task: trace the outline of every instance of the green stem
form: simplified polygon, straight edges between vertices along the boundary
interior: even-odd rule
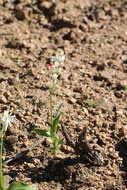
[[[50,123],[51,125],[53,118],[53,97],[55,90],[55,82],[53,79],[52,82],[51,86],[49,90],[49,111]]]
[[[0,139],[1,143],[0,141],[0,186],[1,190],[5,190],[4,185],[3,177],[2,166],[2,161],[3,147],[3,130],[1,130],[1,134]]]
[[[52,89],[50,89],[49,101],[49,105],[50,119],[50,124],[52,122],[53,116],[53,109],[52,96],[52,91],[51,93]]]

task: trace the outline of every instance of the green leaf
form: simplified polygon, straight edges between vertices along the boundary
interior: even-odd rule
[[[4,190],[4,187],[2,179],[0,179],[0,190]]]
[[[54,155],[56,155],[60,148],[63,143],[63,139],[59,138],[56,134],[56,136],[53,136],[52,139],[51,149]]]
[[[50,132],[51,136],[55,136],[57,132],[58,128],[59,119],[60,119],[61,112],[58,112],[55,117],[55,119],[54,117],[51,123],[51,125]]]
[[[58,129],[58,125],[61,113],[61,111],[60,111],[63,106],[63,102],[62,104],[60,104],[56,112],[54,117],[51,122],[51,126],[50,131],[51,136],[56,136],[57,131]]]
[[[127,87],[124,87],[123,90],[126,91],[127,91]]]
[[[49,131],[47,130],[43,130],[39,128],[35,128],[34,130],[38,135],[46,137],[50,137]]]
[[[7,190],[37,190],[39,189],[34,186],[20,182],[13,182],[13,184],[12,182]]]
[[[64,139],[62,138],[63,139],[59,138],[58,146],[59,144],[60,146],[64,143]]]
[[[84,103],[86,106],[96,108],[98,104],[93,100],[87,100],[85,101],[84,102]]]
[[[61,103],[56,111],[55,116],[56,118],[57,116],[60,112],[61,108],[64,106],[63,103]]]

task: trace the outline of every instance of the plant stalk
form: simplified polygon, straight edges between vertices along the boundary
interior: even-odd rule
[[[53,96],[55,92],[55,82],[53,79],[52,82],[51,86],[49,90],[49,109],[50,115],[49,113],[50,121],[50,125],[51,125],[53,118]]]
[[[4,181],[3,177],[2,166],[3,168],[2,162],[3,148],[3,129],[1,129],[0,140],[0,184],[1,188],[0,186],[1,190],[5,190],[4,186],[4,182],[3,179]]]

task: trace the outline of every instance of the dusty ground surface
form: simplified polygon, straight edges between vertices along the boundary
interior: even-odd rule
[[[87,137],[93,150],[100,154],[103,161],[99,164],[90,162],[89,159],[80,159],[74,162],[79,156],[65,142],[60,155],[61,162],[57,164],[52,164],[52,155],[49,149],[49,145],[45,140],[23,159],[14,162],[9,165],[5,166],[4,173],[10,175],[12,181],[22,181],[35,184],[41,190],[123,190],[127,189],[127,0],[61,0],[56,4],[49,0],[20,0],[8,1],[1,2],[0,11],[0,111],[2,115],[4,110],[9,109],[16,117],[16,122],[8,129],[5,141],[5,159],[11,158],[22,149],[31,145],[40,139],[32,130],[36,127],[44,128],[48,127],[47,118],[47,103],[49,79],[49,70],[46,64],[59,47],[64,50],[66,57],[65,63],[62,67],[62,72],[57,87],[56,107],[60,103],[64,103],[63,114],[61,119],[71,137],[75,142],[85,126],[87,128]],[[59,134],[64,137],[60,128]]]

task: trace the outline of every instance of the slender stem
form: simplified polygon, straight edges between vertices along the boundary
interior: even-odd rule
[[[0,141],[0,179],[1,181],[2,173],[2,153],[3,144],[2,140],[3,142],[2,136],[1,134]]]
[[[2,166],[2,161],[3,147],[3,129],[1,129],[0,140],[0,184],[2,189],[0,190],[5,190],[4,185],[3,177]]]
[[[52,89],[50,88],[49,101],[49,108],[50,116],[49,114],[50,118],[50,124],[52,122],[53,116],[53,109],[52,96]]]
[[[55,82],[56,81],[52,80],[51,86],[49,90],[49,105],[50,119],[50,125],[52,123],[53,117],[53,96],[55,92]]]

